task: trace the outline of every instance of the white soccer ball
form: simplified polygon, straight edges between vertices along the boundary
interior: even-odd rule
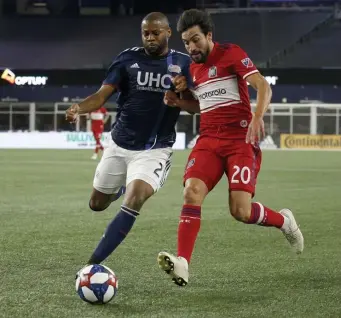
[[[109,268],[107,266],[94,264],[96,265],[89,265],[83,268],[78,272],[76,282],[76,290],[81,299],[89,303],[94,304],[103,304],[107,303],[113,299],[116,295],[118,288],[118,281],[116,276],[114,272]]]

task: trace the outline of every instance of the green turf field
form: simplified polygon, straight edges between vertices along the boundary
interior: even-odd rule
[[[302,256],[293,255],[284,237],[279,230],[241,224],[231,218],[227,210],[228,192],[225,178],[210,195],[204,205],[202,226],[192,261],[190,283],[185,289],[175,286],[157,266],[156,257],[160,250],[175,251],[178,217],[182,202],[181,176],[188,152],[176,152],[172,171],[164,188],[147,203],[127,239],[105,263],[115,271],[119,278],[119,294],[113,302],[104,306],[93,306],[80,301],[74,289],[75,272],[82,267],[100,238],[107,224],[119,208],[118,201],[106,211],[96,214],[89,211],[88,202],[96,162],[89,161],[90,151],[14,151],[0,150],[0,239],[1,243],[0,260],[1,287],[0,296],[0,317],[18,318],[25,317],[41,318],[46,317],[70,318],[101,317],[279,317],[341,317],[341,152],[264,152],[262,171],[259,176],[256,199],[275,209],[286,207],[292,208],[305,236],[306,248]]]

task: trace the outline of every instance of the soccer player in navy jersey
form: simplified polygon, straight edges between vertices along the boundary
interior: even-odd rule
[[[188,55],[168,48],[168,41],[171,35],[171,31],[167,17],[160,12],[154,12],[147,15],[142,21],[141,28],[143,47],[136,47],[125,50],[119,54],[111,65],[100,89],[95,93],[78,104],[73,105],[66,111],[66,119],[72,122],[76,120],[79,115],[89,113],[98,109],[103,106],[113,93],[118,92],[118,108],[116,120],[112,127],[109,145],[105,150],[96,170],[89,205],[93,211],[103,211],[125,192],[123,202],[118,213],[108,226],[104,235],[89,260],[87,264],[98,264],[105,260],[118,246],[124,239],[131,229],[144,203],[163,186],[171,166],[172,146],[176,139],[175,125],[181,109],[167,106],[163,100],[165,92],[179,86],[177,82],[184,76],[188,84],[190,59]]]

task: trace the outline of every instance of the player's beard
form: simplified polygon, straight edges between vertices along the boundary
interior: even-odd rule
[[[197,50],[191,53],[190,55],[192,59],[195,63],[205,63],[208,55],[209,55],[209,49],[207,49],[206,52],[200,51],[202,50]]]
[[[158,56],[162,54],[164,52],[167,45],[167,41],[165,38],[165,40],[158,44],[154,43],[153,44],[145,43],[144,47],[148,54],[152,56]]]

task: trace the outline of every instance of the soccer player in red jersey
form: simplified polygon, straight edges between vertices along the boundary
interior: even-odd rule
[[[91,121],[91,127],[96,143],[96,147],[94,151],[94,153],[91,159],[96,160],[98,155],[99,150],[103,151],[103,147],[101,143],[101,138],[104,130],[104,126],[107,121],[109,118],[106,108],[102,106],[102,107],[97,110],[92,112],[89,114],[89,118]]]
[[[251,202],[255,192],[257,176],[260,169],[262,156],[258,142],[264,132],[263,116],[269,105],[272,94],[270,86],[247,55],[239,46],[232,44],[222,45],[212,41],[212,22],[207,12],[191,9],[184,12],[178,22],[178,30],[181,34],[183,42],[193,61],[190,67],[190,71],[193,83],[187,83],[196,100],[180,100],[174,92],[167,91],[164,100],[169,106],[186,107],[191,104],[194,112],[200,112],[200,136],[189,157],[184,176],[184,204],[182,208],[178,230],[178,251],[176,256],[166,252],[159,252],[158,259],[159,267],[170,275],[174,283],[184,287],[188,282],[189,275],[188,269],[201,221],[201,207],[207,194],[213,189],[225,172],[229,183],[229,211],[235,219],[243,223],[276,228],[281,230],[296,253],[302,253],[304,246],[304,239],[292,213],[288,208],[277,212],[258,202]],[[252,115],[248,93],[247,82],[257,91],[257,103],[255,113]],[[178,79],[174,80],[176,87]]]

